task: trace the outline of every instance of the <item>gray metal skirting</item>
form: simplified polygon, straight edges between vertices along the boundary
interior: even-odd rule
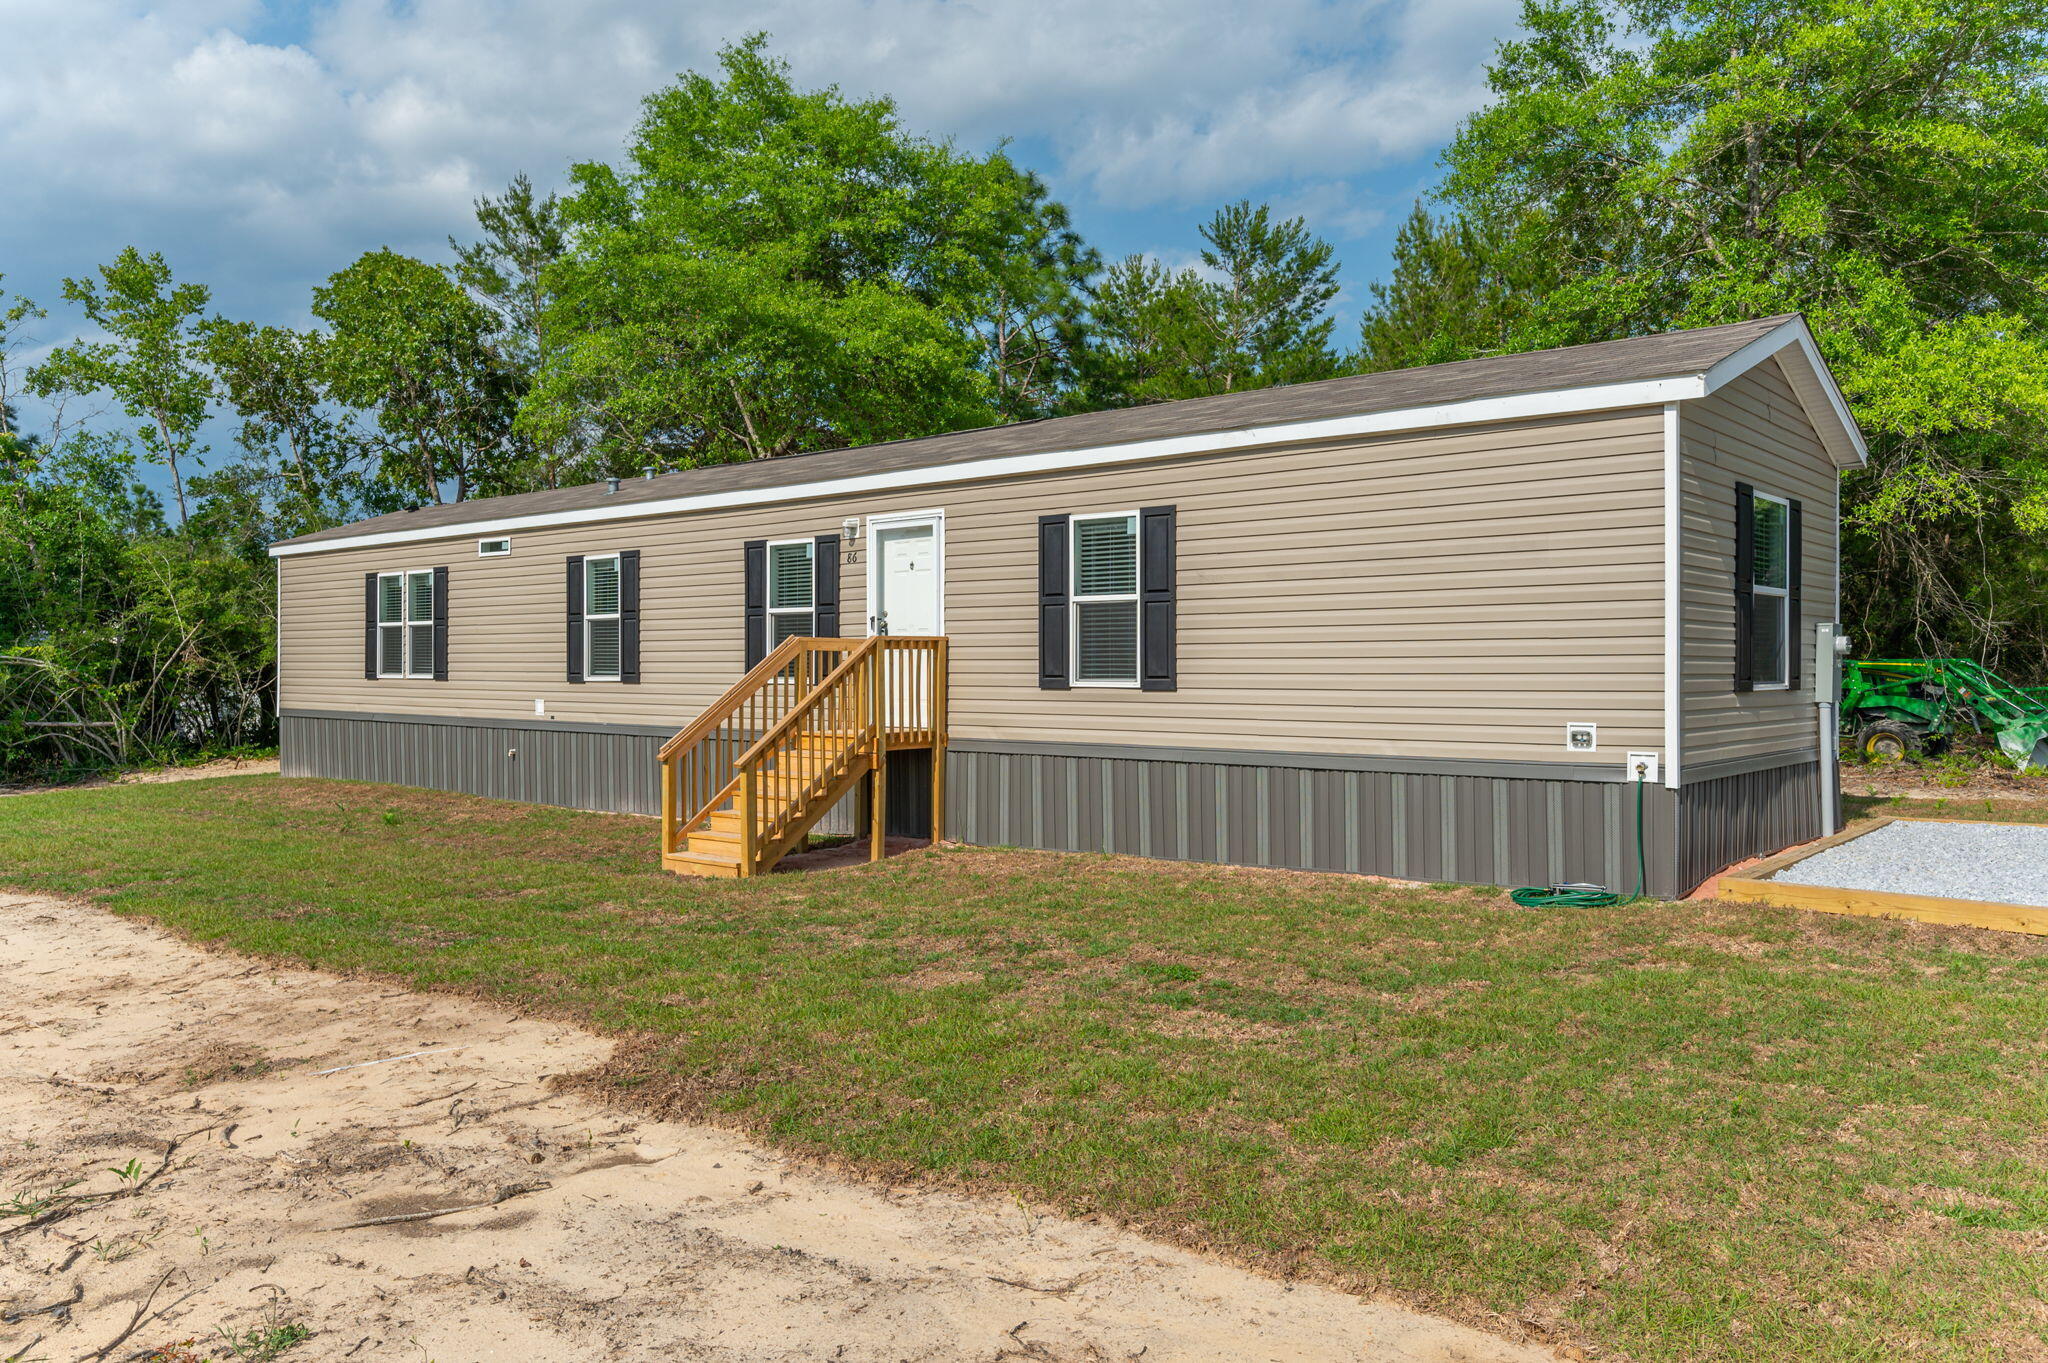
[[[1559,775],[1392,771],[1298,755],[1206,751],[1049,745],[1042,751],[961,741],[949,751],[946,783],[948,836],[970,843],[1127,854],[1170,859],[1374,874],[1414,880],[1509,885],[1587,881],[1627,891],[1636,885],[1636,785]],[[282,716],[283,774],[416,786],[581,809],[651,815],[659,812],[657,755],[664,733],[630,726],[520,726],[516,721],[302,712]],[[1651,895],[1682,895],[1728,864],[1818,836],[1817,764],[1808,753],[1776,767],[1713,777],[1673,792],[1659,786],[1642,787],[1644,852]],[[892,769],[891,830],[908,834],[928,825],[930,768],[907,760]],[[819,824],[819,833],[854,832],[852,799]]]
[[[1710,876],[1742,860],[1770,855],[1822,835],[1818,802],[1821,765],[1811,754],[1796,763],[1719,777],[1682,787],[1679,803],[1679,881],[1687,894]]]
[[[659,813],[658,752],[665,738],[649,733],[606,729],[469,724],[461,722],[285,713],[281,720],[281,774],[384,783],[456,791],[494,798],[589,810],[650,815]]]
[[[534,726],[499,720],[470,721],[458,718],[287,712],[281,717],[281,775],[404,785],[585,810],[655,816],[660,812],[658,752],[670,734],[641,726]],[[848,799],[826,814],[813,830],[822,836],[853,832],[853,801]],[[906,772],[907,791],[891,802],[916,799],[920,773]],[[929,765],[924,766],[921,784],[929,808]]]
[[[1587,881],[1628,889],[1636,883],[1635,787],[1615,782],[1324,769],[1308,766],[996,751],[956,743],[948,755],[946,788],[948,835],[970,843],[1118,853],[1171,859],[1375,874],[1417,880],[1509,885]],[[1644,842],[1651,894],[1672,894],[1676,888],[1674,799],[1670,790],[1643,787]]]

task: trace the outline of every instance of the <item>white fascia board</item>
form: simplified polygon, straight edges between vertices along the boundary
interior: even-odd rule
[[[1705,396],[1704,375],[1691,375],[1519,394],[1361,415],[1052,452],[1008,456],[881,473],[520,516],[505,516],[417,529],[390,530],[305,544],[272,546],[268,553],[277,557],[824,498],[1092,468],[1277,445],[1648,406]]]
[[[1853,459],[1836,459],[1843,467],[1860,466],[1867,460],[1867,444],[1804,319],[1795,317],[1717,363],[1704,375],[1705,394],[1709,395],[1778,353],[1794,346],[1800,351],[1827,402],[1845,448],[1853,453]],[[1808,416],[1821,431],[1824,442],[1833,446],[1836,442],[1828,441],[1825,414],[1809,410]]]
[[[1664,740],[1663,778],[1667,788],[1678,790],[1681,781],[1683,678],[1682,632],[1683,613],[1682,486],[1680,407],[1675,401],[1666,405],[1663,412],[1664,534],[1664,648],[1663,672]]]

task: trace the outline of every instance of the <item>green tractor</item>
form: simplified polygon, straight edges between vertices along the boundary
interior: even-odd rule
[[[2000,747],[2020,768],[2048,770],[2048,688],[2022,688],[2007,682],[1969,659],[1850,661],[1844,665],[1840,714],[1842,729],[1868,759],[1893,760],[1944,746],[1958,730],[1991,731]]]

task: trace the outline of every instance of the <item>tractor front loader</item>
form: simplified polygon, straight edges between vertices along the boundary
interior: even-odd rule
[[[1934,659],[1849,662],[1844,665],[1841,723],[1867,757],[1885,760],[1942,747],[1961,729],[1993,733],[2000,749],[2020,768],[2048,770],[2048,695],[2011,684],[1969,659],[1941,658]]]

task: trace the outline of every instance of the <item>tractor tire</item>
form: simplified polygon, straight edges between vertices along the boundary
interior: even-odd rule
[[[1858,749],[1866,760],[1877,763],[1904,761],[1907,757],[1926,751],[1926,737],[1909,725],[1899,721],[1887,719],[1868,723],[1858,731],[1856,741]]]

